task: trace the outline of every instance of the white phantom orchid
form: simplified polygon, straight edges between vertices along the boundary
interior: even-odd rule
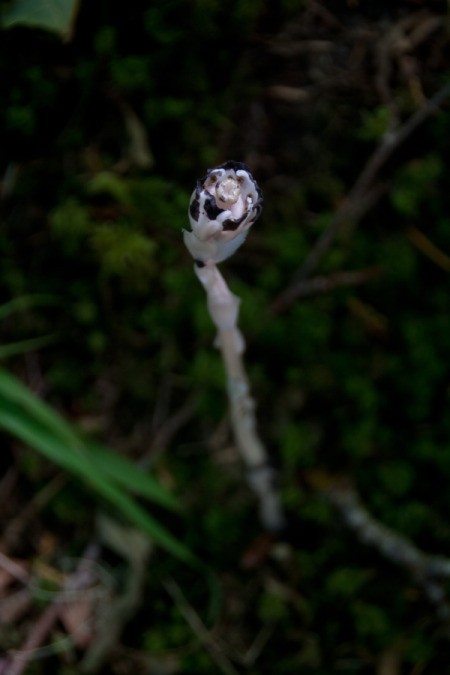
[[[219,263],[232,255],[244,241],[251,226],[260,215],[263,201],[261,192],[249,169],[243,162],[228,161],[216,168],[208,171],[205,177],[199,180],[190,200],[189,217],[192,231],[183,231],[184,243],[199,266],[208,262]]]
[[[275,479],[276,475],[268,460],[267,452],[256,431],[255,405],[251,395],[242,357],[245,345],[237,324],[240,300],[229,289],[216,264],[231,256],[244,241],[249,229],[262,211],[262,194],[248,167],[240,162],[230,161],[210,171],[199,181],[190,201],[189,215],[192,231],[184,231],[184,242],[195,261],[195,271],[207,294],[207,304],[210,315],[218,331],[216,343],[221,351],[226,371],[232,423],[237,444],[248,470],[248,481],[259,500],[261,519],[267,529],[276,533],[281,532],[286,522]]]

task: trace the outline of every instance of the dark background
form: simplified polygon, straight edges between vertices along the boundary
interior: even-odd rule
[[[5,365],[74,424],[134,461],[151,457],[156,474],[180,499],[186,519],[181,523],[160,517],[217,575],[224,602],[211,625],[205,614],[208,602],[202,580],[162,552],[151,559],[141,608],[133,614],[104,672],[193,673],[225,672],[164,590],[163,582],[169,569],[237,672],[268,673],[431,675],[449,673],[445,596],[432,603],[425,584],[348,529],[326,495],[336,484],[354,487],[371,515],[427,552],[450,557],[449,275],[450,237],[448,171],[450,115],[447,100],[433,113],[427,102],[448,83],[450,60],[449,14],[446,2],[332,2],[175,0],[162,2],[82,3],[69,40],[37,28],[18,26],[0,33],[1,302],[36,294],[42,301],[2,321],[2,344],[52,334],[50,345],[9,358]],[[182,239],[190,194],[198,177],[227,158],[247,162],[264,192],[265,209],[243,248],[220,268],[241,301],[241,326],[248,343],[246,358],[261,434],[279,468],[281,491],[291,520],[285,548],[264,539],[228,426],[223,372],[205,302]],[[52,557],[79,553],[95,533],[96,496],[68,478],[42,508],[36,505],[21,539],[5,547],[8,554],[26,561],[51,553]],[[5,434],[0,461],[12,482],[0,481],[0,524],[5,528],[60,470]],[[76,673],[81,651],[34,662],[29,672]],[[312,265],[310,254],[325,231],[333,235]],[[34,614],[9,627],[23,636]],[[2,631],[5,650],[18,638]],[[262,637],[253,660],[245,654]],[[412,119],[416,130],[401,136]],[[384,153],[388,131],[393,150]]]

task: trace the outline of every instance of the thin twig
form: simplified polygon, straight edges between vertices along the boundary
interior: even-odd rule
[[[20,581],[25,584],[29,581],[29,574],[18,564],[13,560],[0,551],[0,568],[4,569],[10,576]]]
[[[437,555],[427,554],[414,545],[409,539],[378,522],[367,510],[363,505],[353,487],[342,482],[335,482],[328,486],[324,493],[332,504],[337,508],[346,524],[353,530],[360,541],[377,549],[385,558],[398,565],[407,569],[423,589],[430,602],[436,607],[439,617],[447,622],[450,618],[450,605],[448,601],[445,588],[442,581],[450,578],[450,559]]]
[[[433,114],[437,112],[441,106],[450,95],[450,82],[448,82],[415,113],[402,125],[396,129],[391,129],[386,132],[373,153],[369,158],[347,197],[337,209],[331,222],[328,227],[319,238],[307,257],[294,279],[294,283],[309,276],[316,268],[324,255],[330,247],[345,220],[352,216],[355,208],[371,187],[382,168],[395,151],[411,136],[413,132]]]
[[[212,636],[198,615],[193,608],[188,602],[182,591],[172,578],[164,582],[164,586],[171,597],[176,602],[178,609],[188,624],[210,655],[214,662],[224,675],[238,675],[238,671],[234,667],[216,641]]]
[[[99,548],[97,544],[91,544],[87,548],[75,572],[69,578],[64,588],[51,604],[43,611],[39,618],[32,626],[25,642],[20,649],[13,652],[10,662],[4,669],[4,675],[21,675],[26,671],[27,665],[41,653],[43,649],[47,653],[47,649],[42,646],[59,617],[61,608],[66,600],[68,591],[82,590],[86,584],[86,574],[91,562],[97,558],[99,553]]]
[[[417,249],[435,264],[446,272],[450,272],[450,256],[446,254],[440,249],[427,237],[418,229],[412,226],[407,234],[408,238]]]
[[[295,300],[321,294],[327,293],[337,288],[351,286],[361,285],[381,275],[381,268],[377,266],[371,267],[359,270],[338,272],[327,276],[318,276],[307,279],[301,280],[293,284],[276,298],[269,307],[273,314],[279,314],[288,308]]]
[[[267,644],[274,632],[274,624],[268,621],[262,628],[256,636],[253,642],[245,653],[241,658],[242,664],[247,668],[253,667],[261,655],[264,648]]]
[[[153,545],[146,535],[134,529],[123,526],[105,514],[101,514],[98,520],[98,527],[102,542],[122,557],[128,562],[128,571],[121,593],[105,599],[101,607],[97,608],[97,614],[95,624],[95,639],[89,647],[79,665],[79,671],[83,673],[96,673],[104,666],[107,659],[117,646],[124,627],[136,613],[142,602],[145,582],[147,576],[150,556],[153,552]]]
[[[53,499],[67,482],[68,478],[67,473],[59,472],[42,488],[10,522],[3,532],[2,539],[6,547],[12,547],[21,537],[24,529],[43,507]]]
[[[195,397],[193,396],[187,399],[156,431],[147,452],[139,459],[138,464],[141,468],[146,469],[153,465],[158,457],[163,453],[176,433],[191,419],[195,411]]]

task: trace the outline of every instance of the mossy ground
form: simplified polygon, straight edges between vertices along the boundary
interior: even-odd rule
[[[169,2],[135,2],[116,10],[108,3],[82,3],[72,40],[66,43],[47,32],[19,27],[1,33],[0,171],[2,176],[0,297],[3,303],[31,294],[41,300],[2,320],[2,344],[51,333],[50,346],[9,358],[5,365],[76,426],[134,461],[151,457],[154,474],[179,498],[184,518],[156,514],[215,574],[222,596],[219,612],[209,618],[210,590],[205,577],[159,551],[149,560],[141,601],[106,663],[104,673],[203,673],[228,672],[385,675],[446,675],[448,666],[448,628],[416,579],[355,539],[310,476],[350,478],[372,515],[428,552],[450,557],[449,275],[450,233],[447,164],[450,133],[448,104],[417,128],[373,178],[374,198],[362,215],[346,219],[313,275],[329,279],[325,293],[305,295],[274,312],[273,302],[290,284],[320,235],[329,225],[388,127],[399,128],[445,83],[449,67],[448,10],[444,2],[252,3],[174,0]],[[222,367],[201,290],[181,238],[191,189],[205,170],[230,158],[249,163],[263,190],[266,208],[243,248],[221,267],[233,291],[241,297],[241,326],[248,343],[246,358],[262,436],[279,467],[281,490],[290,517],[289,552],[264,540],[228,427]],[[11,535],[10,523],[20,525],[19,537],[0,538],[4,553],[27,564],[42,560],[56,569],[62,557],[79,556],[97,534],[95,517],[102,504],[93,493],[5,433],[3,437],[0,528]],[[83,646],[30,663],[28,673],[79,673]],[[0,652],[20,646],[42,609],[37,603],[0,632]],[[173,578],[209,631],[208,645],[164,584]],[[123,560],[105,549],[102,560],[122,587],[130,574]],[[362,284],[339,284],[341,272],[377,269]]]

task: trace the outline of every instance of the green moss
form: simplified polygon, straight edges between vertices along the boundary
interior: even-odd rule
[[[259,599],[257,612],[261,621],[270,623],[279,621],[288,618],[289,610],[284,599],[274,592],[266,591]]]
[[[343,599],[358,598],[361,593],[362,589],[366,586],[370,579],[370,573],[365,570],[354,568],[340,568],[333,571],[327,578],[326,587],[327,593],[331,596],[336,596]]]
[[[327,231],[376,145],[395,120],[380,91],[376,58],[384,35],[417,18],[414,6],[394,10],[391,3],[337,3],[325,13],[307,3],[284,0],[280,3],[171,0],[159,3],[138,2],[133,8],[106,3],[81,3],[73,40],[63,43],[56,36],[24,28],[2,33],[0,64],[1,294],[3,304],[21,295],[49,295],[57,299],[52,305],[32,305],[1,321],[3,345],[31,336],[57,333],[58,341],[6,364],[67,418],[101,436],[134,462],[145,455],[185,505],[183,523],[170,523],[180,541],[188,540],[216,574],[225,599],[213,625],[204,614],[206,581],[201,574],[191,576],[172,559],[156,552],[148,569],[142,610],[118,647],[117,669],[159,668],[145,657],[171,657],[170,667],[199,675],[217,668],[160,583],[170,573],[184,589],[194,610],[237,669],[255,673],[370,673],[384,649],[398,644],[406,669],[444,673],[448,659],[440,641],[436,608],[426,603],[418,582],[353,536],[323,495],[316,494],[307,479],[314,470],[350,480],[373,515],[426,550],[448,555],[448,482],[450,478],[449,304],[447,258],[450,248],[449,194],[445,169],[450,135],[449,115],[437,111],[388,159],[373,184],[384,189],[359,222],[346,221],[311,276],[329,277],[326,293],[302,295],[276,314],[269,309],[275,298],[299,278],[298,271],[319,238]],[[205,170],[229,158],[249,162],[264,191],[264,215],[251,230],[244,248],[220,267],[233,292],[241,297],[240,323],[247,343],[246,359],[259,430],[280,470],[282,496],[289,513],[289,551],[261,533],[255,500],[235,459],[234,442],[228,420],[225,375],[203,291],[182,241],[191,191]],[[438,28],[407,53],[418,80],[408,78],[396,62],[388,82],[400,124],[421,108],[420,89],[428,99],[441,85],[450,52],[438,9],[429,8]],[[82,551],[92,534],[93,508],[75,482],[33,516],[32,528],[21,536],[16,556],[37,555],[40,533],[56,527],[61,533],[58,546]],[[54,468],[4,435],[5,467],[18,482],[5,505],[2,527],[29,508],[29,497],[44,488]],[[148,169],[131,165],[126,110],[132,110],[142,126],[154,163]],[[336,284],[340,274],[377,266],[380,275],[349,287]],[[33,672],[64,669],[63,657],[54,654],[48,662],[33,662]],[[442,255],[437,257],[414,235],[419,229]],[[262,651],[254,663],[245,660],[253,648]],[[33,626],[34,615],[21,622],[21,630]]]

